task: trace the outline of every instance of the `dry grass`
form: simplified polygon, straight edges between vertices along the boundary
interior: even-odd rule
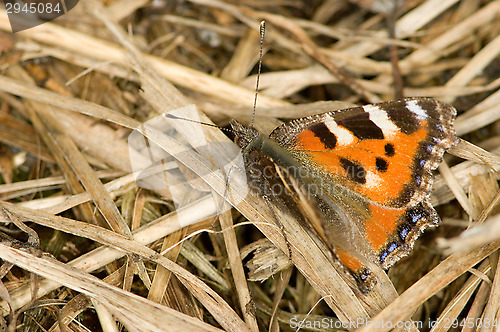
[[[392,11],[372,12],[374,6],[391,0],[230,2],[199,0],[180,2],[133,0],[100,1],[86,0],[58,20],[12,35],[5,11],[0,9],[0,37],[2,73],[0,80],[0,170],[4,184],[0,184],[0,217],[2,221],[0,307],[5,320],[0,323],[14,330],[119,330],[115,319],[129,331],[226,330],[235,331],[294,330],[292,323],[305,319],[305,329],[324,320],[354,322],[348,329],[373,330],[355,322],[422,322],[427,331],[429,321],[436,322],[431,331],[476,331],[477,325],[450,327],[450,322],[489,322],[499,319],[500,277],[497,266],[500,241],[498,209],[499,191],[500,147],[500,0],[403,0],[397,18]],[[353,280],[329,258],[328,251],[295,221],[294,217],[270,207],[261,197],[245,195],[244,174],[232,167],[228,176],[217,170],[230,164],[235,147],[219,129],[178,120],[169,122],[168,135],[145,122],[174,109],[179,116],[224,126],[233,118],[249,123],[254,96],[255,74],[259,50],[259,21],[267,20],[262,76],[254,126],[267,133],[283,120],[364,103],[393,99],[399,92],[407,96],[429,96],[453,104],[459,111],[455,127],[462,140],[445,158],[433,187],[432,200],[443,220],[442,226],[419,239],[413,253],[388,271],[375,271],[379,281],[373,291],[362,295]],[[177,168],[177,177],[165,178],[169,185],[144,190],[136,184],[133,165],[149,164],[149,156],[129,150],[128,136],[134,129],[174,158],[158,165],[158,170]],[[400,59],[397,68],[404,85],[395,84],[393,64],[394,55]],[[286,231],[286,242],[276,219]],[[233,208],[216,197],[225,197]],[[388,29],[396,17],[394,32]],[[319,100],[342,100],[337,102],[315,102]],[[281,271],[262,282],[270,273]],[[209,142],[209,150],[199,144]]]

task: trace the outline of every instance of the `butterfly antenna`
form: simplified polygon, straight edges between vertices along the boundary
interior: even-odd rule
[[[260,26],[260,49],[259,54],[258,69],[256,83],[255,96],[254,100],[252,117],[251,122],[251,127],[253,128],[256,110],[257,100],[259,87],[261,70],[262,70],[263,48],[263,44],[265,32],[265,21],[261,21]]]
[[[164,113],[163,112],[163,116],[167,118],[179,120],[181,120],[193,123],[216,128],[229,133],[233,133],[233,131],[232,130],[220,127],[214,124],[202,122],[195,120],[194,120],[187,118],[177,116],[172,114]]]

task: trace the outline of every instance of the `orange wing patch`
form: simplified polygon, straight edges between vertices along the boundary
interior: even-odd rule
[[[340,249],[336,249],[335,253],[344,266],[353,271],[358,271],[363,265],[359,260],[352,255],[346,251]]]
[[[374,204],[370,204],[371,219],[366,220],[365,229],[365,237],[370,244],[373,250],[378,251],[386,244],[388,243],[391,236],[395,231],[400,217],[405,213],[405,209],[398,209],[382,207]]]
[[[412,175],[413,159],[419,148],[419,144],[428,136],[427,121],[420,121],[421,129],[409,134],[399,132],[391,134],[391,141],[376,139],[361,140],[353,137],[351,146],[330,148],[311,130],[305,130],[296,136],[294,150],[298,150],[308,156],[309,161],[329,173],[338,177],[338,181],[367,198],[379,204],[387,204],[399,197],[404,189],[405,184],[412,183]],[[390,152],[386,147],[389,143],[392,147]]]

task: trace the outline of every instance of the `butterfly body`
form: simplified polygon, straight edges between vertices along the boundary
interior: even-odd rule
[[[400,100],[329,112],[293,120],[276,128],[268,138],[258,132],[235,121],[231,122],[235,135],[235,141],[242,150],[249,184],[257,193],[266,197],[279,209],[282,204],[295,215],[302,215],[313,231],[324,241],[340,261],[354,276],[361,290],[368,291],[376,281],[372,278],[369,264],[375,264],[386,269],[410,252],[416,239],[425,228],[437,225],[440,219],[428,200],[433,178],[432,172],[441,161],[444,151],[458,142],[452,125],[457,111],[451,106],[428,98],[407,98]]]

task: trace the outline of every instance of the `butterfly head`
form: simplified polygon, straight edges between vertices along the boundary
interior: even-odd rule
[[[252,128],[244,125],[232,119],[230,122],[235,137],[234,141],[241,149],[245,149],[252,141],[260,135],[256,129]]]

